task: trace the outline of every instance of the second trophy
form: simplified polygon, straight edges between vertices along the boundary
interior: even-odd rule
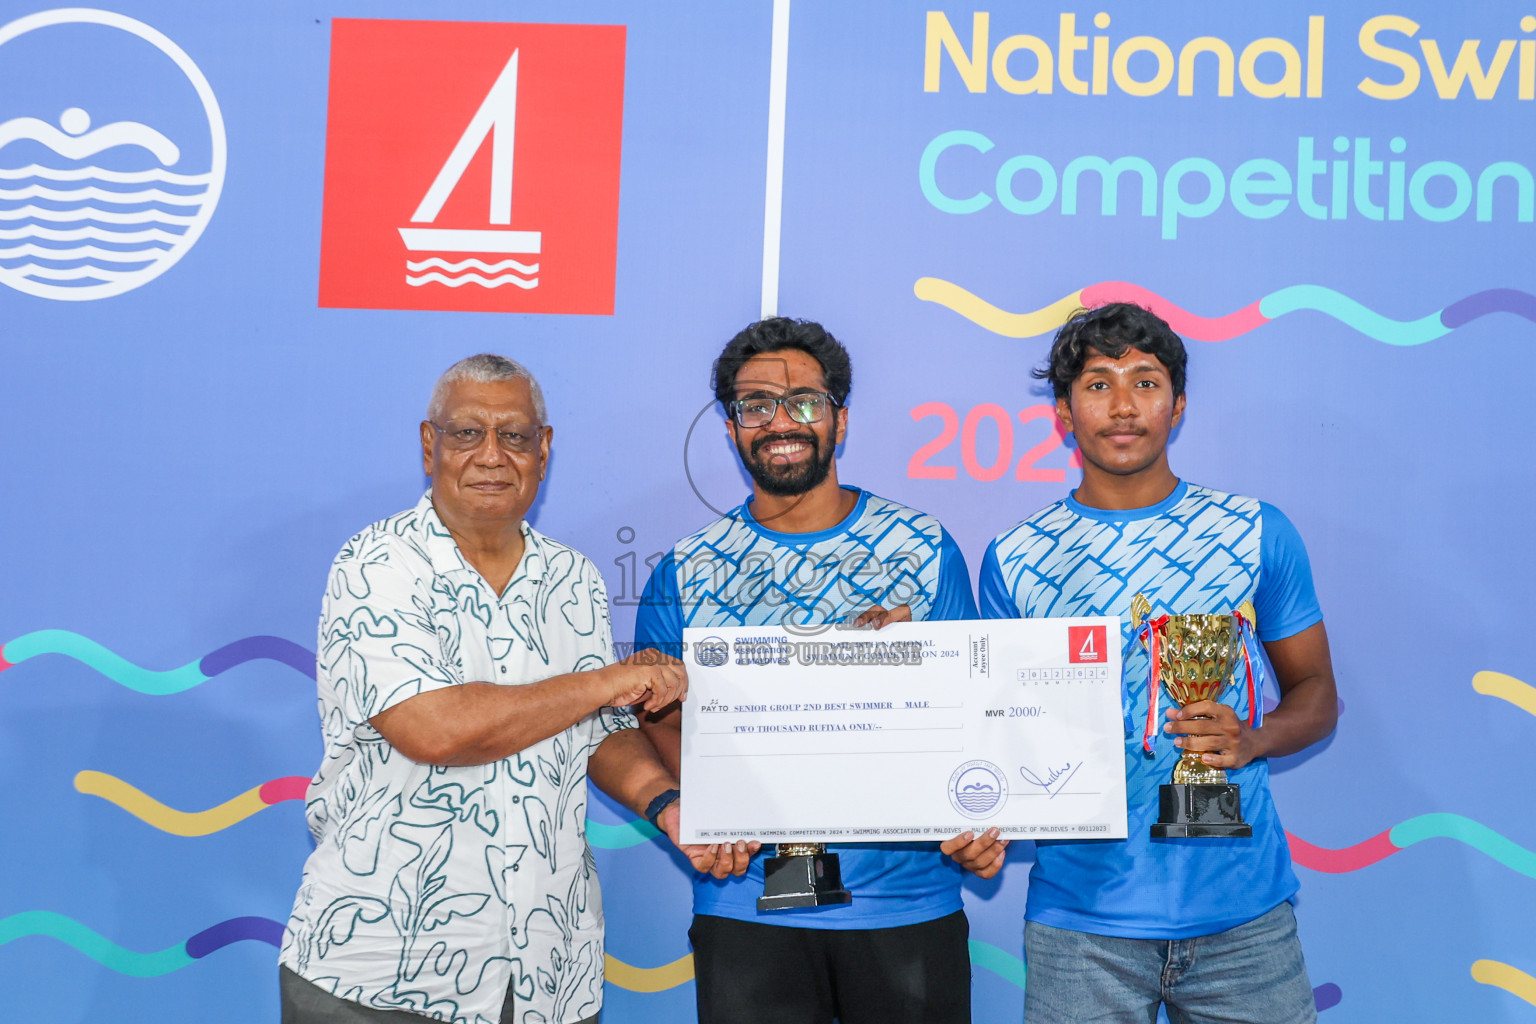
[[[779,843],[775,849],[775,856],[764,862],[764,895],[757,900],[758,910],[763,911],[849,903],[853,897],[842,885],[838,855],[826,853],[825,843]]]

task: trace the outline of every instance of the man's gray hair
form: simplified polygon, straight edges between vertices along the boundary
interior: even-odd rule
[[[440,376],[433,389],[427,412],[427,419],[435,422],[442,414],[448,390],[453,385],[462,381],[488,383],[512,380],[527,380],[535,412],[540,425],[546,423],[546,406],[540,385],[528,369],[518,362],[496,354],[482,353],[461,360],[453,365]]]

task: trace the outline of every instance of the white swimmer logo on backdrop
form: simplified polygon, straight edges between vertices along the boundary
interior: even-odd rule
[[[197,241],[211,218],[221,192],[226,166],[226,142],[222,115],[206,77],[182,49],[156,29],[116,12],[76,8],[41,11],[0,26],[0,67],[8,58],[5,45],[34,30],[87,23],[118,29],[152,45],[173,62],[194,89],[208,123],[209,152],[192,166],[185,148],[151,124],[129,118],[96,125],[89,109],[61,101],[62,111],[42,116],[16,116],[0,122],[0,282],[24,293],[49,299],[90,300],[121,294],[149,282],[173,266]],[[122,107],[121,96],[108,98],[114,107]],[[140,115],[153,120],[151,110]]]

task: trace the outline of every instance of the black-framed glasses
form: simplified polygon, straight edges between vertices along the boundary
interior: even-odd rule
[[[503,450],[510,453],[526,454],[537,449],[542,435],[546,427],[533,424],[503,424],[494,428],[489,428],[473,423],[451,422],[443,426],[429,420],[429,424],[442,438],[444,446],[454,451],[467,451],[477,449],[483,444],[488,433],[494,432],[499,446]]]
[[[728,405],[728,410],[739,427],[751,429],[766,426],[773,420],[778,407],[782,406],[790,419],[797,423],[806,424],[817,422],[825,417],[829,409],[836,407],[837,403],[827,393],[807,391],[781,396],[753,396],[732,400]]]

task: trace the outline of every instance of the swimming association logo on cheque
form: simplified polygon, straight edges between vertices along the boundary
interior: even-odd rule
[[[624,26],[334,19],[332,30],[319,296],[322,307],[612,314],[614,301],[625,49]]]
[[[36,297],[72,301],[100,299],[139,288],[171,268],[191,249],[209,223],[220,196],[226,167],[226,137],[219,105],[205,75],[182,48],[154,27],[113,11],[71,8],[37,12],[0,25],[0,77],[10,84],[0,92],[0,283]]]
[[[694,649],[694,658],[701,667],[716,668],[725,665],[729,659],[730,653],[729,647],[724,639],[714,636],[710,636],[696,642]]]
[[[997,813],[1005,804],[1008,794],[1006,777],[999,767],[987,760],[973,760],[961,764],[951,775],[948,787],[948,794],[953,807],[964,816],[977,820],[988,818]]]

